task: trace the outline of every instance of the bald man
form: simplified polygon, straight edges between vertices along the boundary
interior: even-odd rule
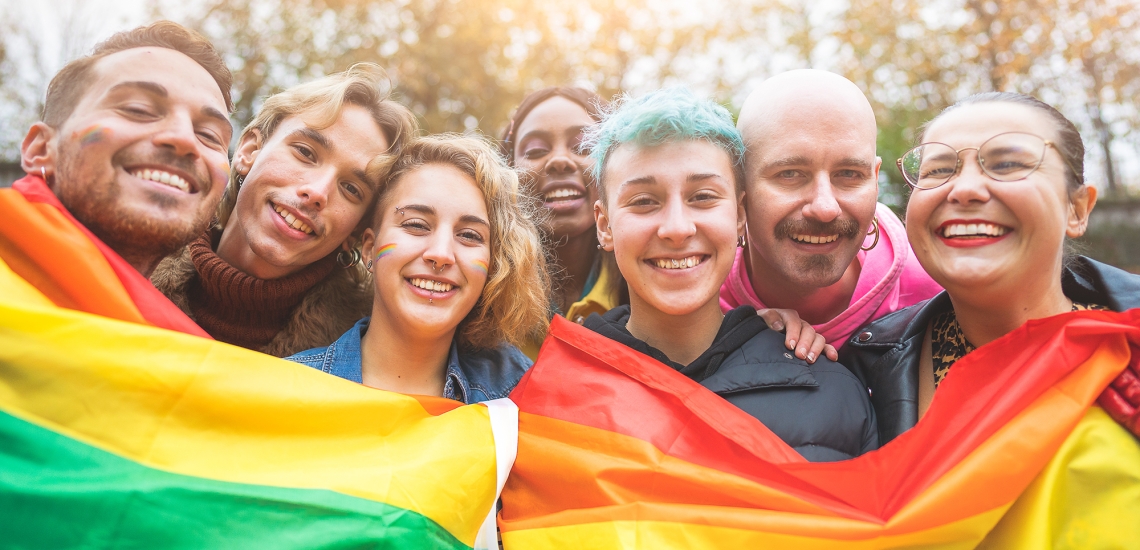
[[[870,103],[855,84],[836,74],[815,70],[796,70],[769,78],[747,98],[737,123],[746,144],[745,164],[747,228],[745,246],[738,250],[735,264],[720,292],[722,310],[743,306],[794,309],[831,343],[840,349],[855,330],[879,317],[934,296],[942,289],[922,269],[910,248],[903,224],[887,206],[877,202],[880,158],[876,156],[876,121]]]

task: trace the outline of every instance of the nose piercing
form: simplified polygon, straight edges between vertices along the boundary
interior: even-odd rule
[[[433,271],[434,271],[438,272],[442,270],[442,268],[438,266],[437,262],[434,260],[430,260],[433,265]]]

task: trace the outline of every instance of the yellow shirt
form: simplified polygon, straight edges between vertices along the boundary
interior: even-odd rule
[[[565,315],[567,319],[580,324],[584,323],[585,319],[594,313],[603,314],[618,305],[618,292],[613,288],[611,269],[606,263],[602,261],[597,280],[590,291],[580,300],[572,304],[568,309]],[[540,349],[543,339],[536,339],[523,346],[522,350],[532,361],[536,358]]]

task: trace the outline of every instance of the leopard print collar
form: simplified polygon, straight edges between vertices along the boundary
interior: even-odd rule
[[[967,354],[975,350],[976,346],[967,341],[956,318],[955,312],[951,309],[936,316],[931,323],[931,340],[935,390],[947,375],[952,365]],[[1093,310],[1110,310],[1106,307],[1098,304],[1080,303],[1074,302],[1072,311]]]

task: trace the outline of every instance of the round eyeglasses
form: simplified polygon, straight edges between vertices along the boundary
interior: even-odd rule
[[[962,166],[960,153],[969,150],[977,151],[976,159],[982,171],[995,181],[1010,182],[1025,179],[1041,166],[1048,147],[1058,148],[1053,142],[1032,134],[1017,132],[1008,132],[993,136],[977,147],[970,147],[956,150],[947,144],[935,142],[925,143],[910,149],[896,162],[907,184],[916,189],[932,189],[941,186],[958,173]],[[1079,174],[1069,161],[1061,155],[1075,174]]]

